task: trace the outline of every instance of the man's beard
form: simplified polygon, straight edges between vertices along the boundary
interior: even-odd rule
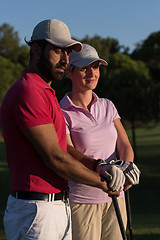
[[[47,59],[42,55],[44,54],[42,54],[38,62],[38,67],[41,74],[45,81],[49,82],[54,80],[57,81],[61,80],[63,77],[64,73],[62,72],[57,71],[57,69],[55,68],[62,67],[66,67],[66,65],[65,64],[61,64],[59,63],[55,65],[54,65]]]

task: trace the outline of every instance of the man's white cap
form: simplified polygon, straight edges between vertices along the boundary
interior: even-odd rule
[[[48,19],[50,20],[45,20],[36,25],[34,29],[32,34],[31,41],[41,40],[45,40],[58,47],[64,48],[68,47],[72,47],[73,50],[77,52],[81,51],[82,47],[82,44],[79,42],[72,39],[71,40],[71,35],[69,30],[66,24],[63,22],[59,20],[55,19]]]
[[[108,65],[108,63],[104,60],[100,58],[99,57],[97,52],[95,48],[87,44],[83,44],[83,47],[81,51],[77,53],[78,52],[73,51],[70,53],[69,58],[69,64],[68,66],[72,64],[73,65],[79,67],[84,67],[96,61],[98,61],[103,65]]]

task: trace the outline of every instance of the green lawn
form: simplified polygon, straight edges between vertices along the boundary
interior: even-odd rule
[[[160,186],[159,188],[160,180],[160,124],[153,127],[149,126],[145,128],[136,128],[137,146],[137,164],[142,172],[139,186],[133,186],[130,192],[130,198],[132,214],[133,236],[134,240],[160,240],[160,206],[159,202],[160,194]],[[0,184],[1,188],[0,197],[0,240],[6,240],[4,233],[2,220],[5,207],[8,195],[10,191],[9,182],[9,176],[6,162],[6,158],[4,148],[4,144],[1,140],[0,145]],[[131,134],[130,129],[126,129],[128,134],[131,140]]]
[[[0,240],[6,240],[3,228],[3,224],[2,219],[3,221],[3,215],[7,200],[8,195],[10,191],[10,181],[7,165],[5,151],[4,146],[4,144],[1,140],[0,145]]]
[[[160,193],[160,189],[159,185],[160,181],[160,124],[153,127],[149,126],[145,128],[140,128],[136,129],[137,149],[137,164],[141,170],[142,174],[141,173],[140,184],[137,186],[133,186],[130,192],[130,197],[132,213],[132,219],[134,238],[136,240],[160,240],[160,206],[159,201]],[[127,131],[130,138],[130,130]]]

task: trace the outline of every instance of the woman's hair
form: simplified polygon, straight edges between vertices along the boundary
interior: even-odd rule
[[[69,71],[72,72],[74,71],[75,67],[75,66],[71,64],[68,68]]]

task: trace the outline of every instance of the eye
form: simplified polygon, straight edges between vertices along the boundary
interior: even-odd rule
[[[84,67],[79,70],[82,72],[86,72],[86,67]]]
[[[60,50],[62,49],[56,48],[53,49],[56,54],[60,55],[62,51]]]
[[[97,69],[99,69],[99,64],[96,65],[92,68],[96,70]]]

